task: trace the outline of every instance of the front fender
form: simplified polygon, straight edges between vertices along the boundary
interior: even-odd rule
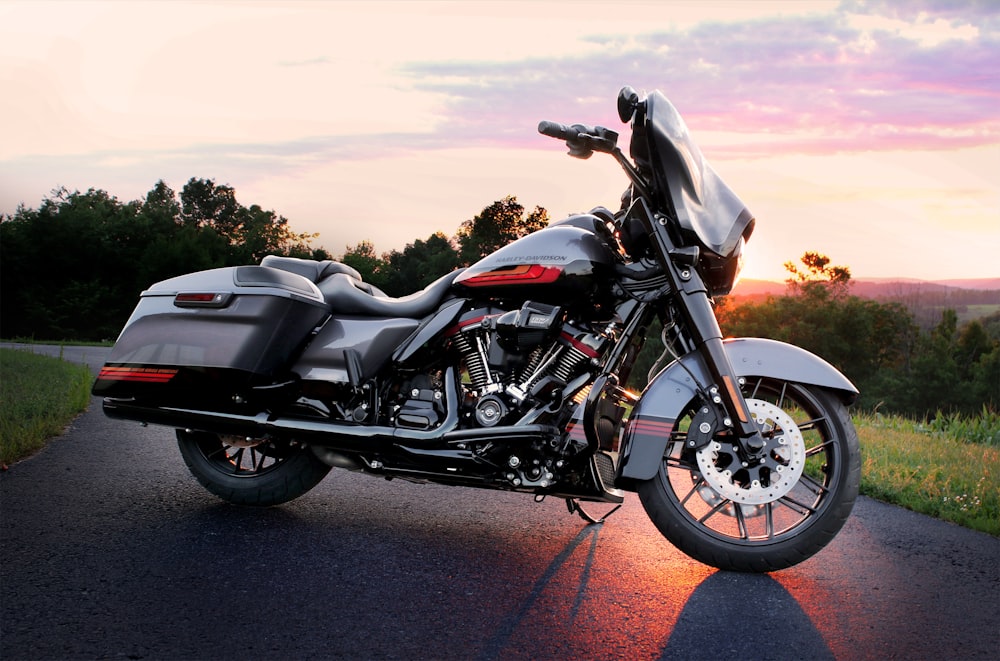
[[[654,478],[665,452],[667,443],[676,423],[699,392],[712,385],[712,379],[701,355],[693,351],[667,366],[649,383],[632,412],[624,432],[621,447],[618,478],[615,483],[619,488],[634,489],[635,483]],[[737,377],[766,377],[813,385],[833,390],[848,404],[854,401],[858,393],[856,387],[834,367],[814,354],[790,344],[762,338],[737,338],[723,341],[725,348]]]

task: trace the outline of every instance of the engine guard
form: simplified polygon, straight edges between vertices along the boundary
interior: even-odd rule
[[[701,355],[694,351],[667,366],[647,385],[633,411],[623,435],[616,487],[634,491],[637,483],[653,478],[656,474],[675,424],[698,393],[712,384],[712,379]],[[724,341],[724,345],[737,377],[768,377],[818,386],[835,391],[847,405],[854,402],[858,394],[857,388],[838,370],[821,358],[794,345],[762,338],[737,338]]]

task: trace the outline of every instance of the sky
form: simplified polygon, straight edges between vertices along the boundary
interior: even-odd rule
[[[123,202],[142,198],[161,179],[178,192],[192,176],[232,186],[241,205],[257,204],[287,218],[294,232],[320,233],[312,244],[336,255],[366,239],[382,253],[442,231],[448,236],[494,201],[513,194],[528,210],[540,204],[556,219],[600,205],[616,209],[627,180],[613,159],[597,155],[585,161],[568,157],[562,144],[536,133],[539,120],[602,125],[622,133],[619,143],[627,152],[629,130],[617,117],[615,99],[621,86],[661,91],[676,105],[705,156],[758,219],[747,253],[745,277],[784,280],[784,263],[818,250],[859,278],[905,277],[927,280],[1000,277],[1000,2],[948,0],[851,1],[596,1],[208,2],[0,0],[0,215],[38,206],[55,189],[103,189]]]

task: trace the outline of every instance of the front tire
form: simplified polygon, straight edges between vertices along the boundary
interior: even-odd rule
[[[715,433],[710,443],[696,450],[688,448],[688,430],[699,409],[696,404],[677,422],[656,476],[637,487],[642,504],[659,531],[684,553],[701,562],[727,571],[766,572],[787,568],[809,558],[829,543],[847,521],[858,492],[860,477],[860,454],[857,433],[844,405],[833,393],[813,386],[770,379],[748,378],[744,389],[747,402],[772,450],[758,468],[740,461],[732,435]]]
[[[290,501],[306,493],[320,482],[332,468],[316,457],[308,446],[291,442],[224,436],[212,433],[177,430],[178,447],[189,470],[206,489],[223,500],[233,504],[266,507]]]

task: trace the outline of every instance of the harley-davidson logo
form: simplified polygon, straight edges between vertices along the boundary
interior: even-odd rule
[[[515,256],[498,258],[497,261],[506,263],[510,262],[519,263],[539,263],[557,261],[566,261],[568,258],[564,255],[533,255],[529,256]]]

